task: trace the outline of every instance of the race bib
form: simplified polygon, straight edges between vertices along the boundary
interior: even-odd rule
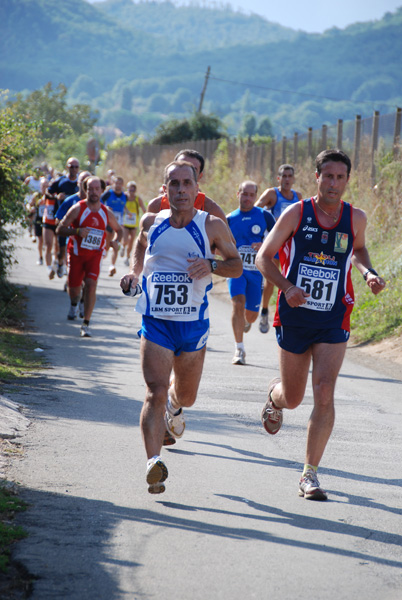
[[[54,205],[45,205],[45,217],[50,220],[53,220],[54,218]]]
[[[38,206],[38,215],[41,219],[43,217],[45,210],[45,205],[43,204],[39,205]]]
[[[101,230],[90,228],[90,231],[86,238],[83,238],[81,242],[81,248],[89,250],[99,250],[101,246],[102,241],[104,232]]]
[[[122,212],[112,211],[119,225],[122,225],[122,219],[123,221]]]
[[[250,246],[245,245],[238,247],[238,251],[242,260],[244,270],[252,271],[256,271],[258,270],[255,264],[256,254],[258,253]]]
[[[123,218],[123,225],[128,226],[135,227],[137,224],[137,214],[135,213],[124,213]]]
[[[147,277],[147,286],[150,305],[150,314],[155,317],[159,317],[177,315],[188,315],[196,311],[196,307],[192,307],[193,281],[185,272],[154,272]]]
[[[305,290],[310,296],[306,298],[307,302],[301,307],[313,310],[322,311],[329,311],[333,308],[336,297],[340,274],[340,270],[336,269],[317,266],[315,267],[300,263],[297,277],[296,286]]]

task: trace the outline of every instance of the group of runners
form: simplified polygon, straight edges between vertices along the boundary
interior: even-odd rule
[[[354,301],[351,273],[352,265],[360,272],[374,295],[385,287],[385,281],[374,271],[365,243],[366,214],[341,199],[351,173],[351,161],[343,151],[335,149],[322,152],[316,158],[316,195],[306,200],[293,190],[294,168],[283,164],[278,171],[278,186],[265,190],[259,198],[257,184],[252,180],[241,181],[237,194],[239,207],[226,216],[221,208],[198,188],[204,169],[204,158],[194,150],[181,150],[165,169],[161,194],[145,207],[142,201],[134,211],[135,182],[130,182],[123,208],[123,182],[115,176],[105,194],[102,180],[89,174],[77,179],[77,197],[55,228],[55,233],[68,239],[68,285],[71,303],[69,318],[74,319],[83,292],[83,322],[80,335],[89,336],[89,321],[95,304],[97,279],[104,250],[110,245],[116,259],[127,209],[133,227],[137,225],[140,207],[144,212],[133,250],[127,245],[127,262],[131,270],[119,280],[124,294],[138,296],[136,309],[142,316],[140,351],[146,394],[140,418],[140,425],[147,457],[146,478],[149,493],[164,493],[169,471],[161,455],[162,447],[175,443],[185,432],[184,410],[195,403],[202,372],[209,331],[208,298],[214,276],[227,278],[232,305],[232,324],[235,341],[234,365],[246,365],[243,337],[260,315],[259,330],[268,333],[268,304],[274,285],[279,289],[273,324],[279,348],[279,375],[268,384],[268,397],[261,411],[262,425],[268,434],[275,435],[281,429],[284,409],[293,410],[303,401],[311,363],[314,406],[308,422],[305,461],[298,486],[298,495],[311,500],[327,500],[327,494],[320,486],[317,471],[334,424],[334,389],[346,350]],[[75,168],[74,159],[70,158],[66,166]],[[115,274],[113,258],[109,274]]]

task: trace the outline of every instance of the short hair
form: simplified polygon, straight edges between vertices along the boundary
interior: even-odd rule
[[[82,183],[89,177],[93,176],[92,175],[89,171],[81,171],[78,177],[78,180]]]
[[[287,170],[291,170],[293,175],[295,171],[293,166],[289,164],[283,164],[279,166],[278,171],[278,176],[282,176],[284,171]]]
[[[255,187],[255,192],[256,194],[258,190],[258,186],[256,182],[252,180],[245,180],[239,184],[238,190],[239,192],[242,191],[242,190],[245,185],[254,185]]]
[[[100,184],[103,191],[106,189],[106,185],[104,181],[100,178],[94,175],[90,175],[84,179],[83,184],[83,188],[86,193],[87,191],[87,187],[89,179],[96,179],[100,181]]]
[[[176,155],[174,159],[175,161],[179,159],[180,156],[184,156],[191,157],[197,159],[200,163],[200,174],[202,173],[205,165],[205,160],[203,156],[197,151],[192,149],[184,149],[179,152]]]
[[[340,162],[344,163],[347,167],[347,176],[349,177],[351,170],[352,166],[351,161],[349,157],[346,153],[339,149],[329,149],[321,152],[316,158],[316,171],[320,176],[323,165],[328,162]]]
[[[197,183],[197,175],[196,171],[194,167],[191,163],[185,161],[181,161],[175,160],[167,165],[164,170],[164,175],[163,179],[165,186],[168,180],[168,173],[170,168],[173,167],[190,167],[191,171],[192,171],[195,183]]]
[[[115,183],[119,181],[120,182],[124,184],[124,180],[123,177],[119,176],[115,176],[113,179],[113,183]]]
[[[129,181],[126,186],[127,189],[132,186],[136,188],[137,188],[137,185],[135,181],[133,180],[131,181]]]

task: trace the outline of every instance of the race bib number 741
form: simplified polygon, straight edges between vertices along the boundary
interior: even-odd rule
[[[300,262],[297,277],[296,286],[305,290],[310,296],[306,299],[307,301],[303,308],[320,311],[329,311],[333,308],[336,297],[339,282],[340,270],[336,269],[318,266],[314,267]]]

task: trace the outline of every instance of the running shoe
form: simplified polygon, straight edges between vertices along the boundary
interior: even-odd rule
[[[166,409],[165,416],[165,420],[167,431],[175,438],[181,438],[184,432],[185,428],[185,423],[182,409],[181,407],[177,415],[173,415]]]
[[[80,337],[92,337],[92,335],[90,331],[89,326],[83,324],[81,327],[80,333]]]
[[[246,363],[246,359],[245,361],[246,354],[244,350],[239,348],[236,351],[234,356],[232,360],[232,364],[237,365],[245,365]]]
[[[120,256],[123,257],[124,257],[125,253],[125,248],[122,244],[120,251]]]
[[[74,305],[70,305],[70,308],[67,317],[68,320],[72,320],[76,319],[77,315],[77,311],[78,309],[77,305],[73,306]]]
[[[267,333],[269,330],[270,325],[269,324],[268,318],[268,314],[262,314],[260,318],[259,327],[259,329],[261,333]]]
[[[53,280],[55,276],[56,273],[53,267],[54,266],[49,266],[48,269],[48,276],[50,280]]]
[[[130,264],[129,258],[126,258],[124,261],[124,265],[127,266],[131,265]]]
[[[116,267],[112,265],[111,265],[109,269],[109,275],[110,277],[116,274]]]
[[[261,416],[262,423],[265,429],[268,433],[273,435],[277,433],[280,429],[282,425],[283,419],[283,410],[279,409],[274,406],[271,398],[271,394],[276,384],[280,382],[280,378],[274,378],[270,383],[268,389],[268,399],[264,406],[262,411]]]
[[[245,321],[244,332],[245,333],[249,332],[251,328],[251,325],[253,324],[246,322],[248,321]]]
[[[43,259],[44,258],[40,257],[37,262],[36,264],[39,265],[43,265]]]
[[[79,314],[80,318],[84,318],[84,300],[80,300],[79,305]]]
[[[64,265],[62,264],[58,264],[57,269],[57,276],[60,278],[62,278],[64,274]]]
[[[160,457],[157,456],[147,461],[146,481],[148,484],[148,491],[153,494],[162,493],[165,491],[165,485],[162,483],[168,478],[168,470],[165,464]]]
[[[312,469],[308,469],[306,473],[302,476],[299,482],[299,488],[298,495],[308,500],[325,501],[327,500],[327,493],[323,490],[320,487],[316,472]]]
[[[176,443],[176,439],[170,434],[168,430],[166,430],[165,433],[163,441],[163,446],[168,446],[172,445]]]

